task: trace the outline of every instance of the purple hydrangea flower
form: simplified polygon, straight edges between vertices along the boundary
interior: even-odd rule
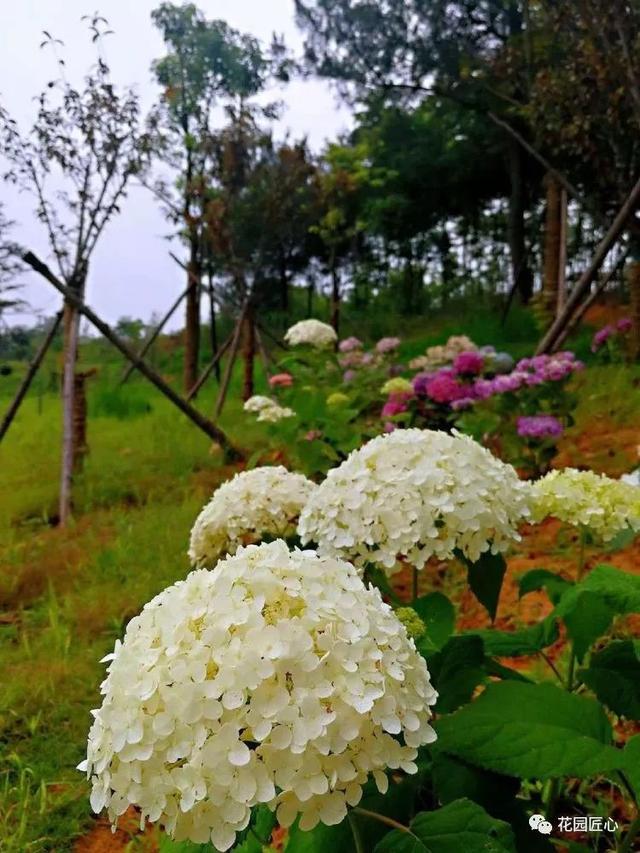
[[[547,415],[538,415],[536,416],[522,416],[517,418],[517,429],[518,435],[522,437],[538,439],[557,438],[564,432],[564,428],[560,420],[553,416]]]
[[[627,317],[619,319],[616,325],[617,332],[624,334],[630,331],[633,327],[633,323],[631,319]]]
[[[351,352],[355,350],[362,349],[363,344],[356,336],[352,336],[345,339],[340,342],[338,347],[340,352],[345,353]]]
[[[597,352],[615,332],[615,328],[610,324],[605,326],[593,335],[591,349],[593,353]]]

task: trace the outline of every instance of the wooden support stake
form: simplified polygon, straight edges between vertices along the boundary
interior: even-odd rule
[[[231,344],[233,336],[233,332],[225,341],[217,352],[212,360],[203,372],[198,380],[189,393],[186,398],[187,402],[191,401],[219,363],[221,358],[228,349]]]
[[[543,338],[537,349],[537,354],[547,353],[553,350],[557,340],[574,313],[593,282],[606,258],[625,228],[629,219],[635,212],[640,202],[640,178],[636,183],[606,234],[600,243],[590,264],[578,281],[567,300],[564,308]]]
[[[265,372],[268,378],[270,378],[272,374],[271,365],[271,361],[264,344],[260,330],[257,324],[256,325],[255,334],[258,351],[262,360]]]
[[[175,301],[137,354],[139,359],[143,359],[159,335],[166,324],[175,312],[188,292],[188,288],[186,288]],[[121,379],[120,384],[125,384],[136,368],[134,364],[130,364],[126,369]]]
[[[241,458],[241,454],[233,445],[223,431],[175,392],[154,369],[145,362],[97,315],[70,289],[56,278],[50,269],[29,250],[22,256],[23,260],[58,290],[82,314],[168,399],[190,420],[209,437],[220,445],[229,457]]]
[[[49,348],[59,328],[63,315],[63,311],[60,311],[55,317],[54,321],[45,338],[42,342],[32,361],[22,382],[0,425],[0,442],[7,432],[23,400],[26,395]]]
[[[214,413],[214,418],[218,419],[224,406],[233,369],[238,353],[247,307],[247,303],[245,302],[237,321],[230,347],[229,359],[225,369],[218,397],[216,403]]]
[[[631,247],[627,246],[620,257],[605,276],[601,280],[576,311],[558,337],[556,343],[557,349],[577,327],[588,310],[595,302],[624,264],[630,252]]]

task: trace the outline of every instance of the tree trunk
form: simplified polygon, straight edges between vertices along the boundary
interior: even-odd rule
[[[183,214],[189,238],[189,258],[187,266],[187,284],[185,330],[184,375],[185,393],[189,393],[197,381],[198,377],[200,337],[200,298],[201,276],[202,272],[197,224],[193,217],[192,204],[194,190],[193,183],[193,155],[188,147],[184,194],[184,209]]]
[[[279,266],[280,288],[280,295],[281,309],[284,316],[283,321],[286,327],[289,309],[289,286],[286,257],[285,253],[282,249],[280,252]]]
[[[86,383],[88,378],[93,375],[93,371],[87,372],[77,372],[74,377],[73,444],[73,473],[77,474],[82,470],[85,457],[88,451],[87,434],[87,412]]]
[[[516,140],[510,139],[508,145],[511,192],[509,203],[509,241],[511,257],[513,284],[523,303],[528,304],[533,293],[533,274],[529,266],[527,258],[525,216],[526,208],[526,184],[524,172],[524,158],[522,150]]]
[[[567,281],[566,276],[567,268],[568,246],[568,195],[566,189],[562,186],[560,196],[560,214],[561,218],[560,241],[560,253],[558,279],[558,285],[557,302],[555,308],[554,316],[558,316],[563,309],[567,299]]]
[[[243,395],[243,401],[247,401],[254,393],[254,368],[256,348],[255,321],[253,306],[249,304],[245,313],[244,322],[243,356],[244,368]]]
[[[562,190],[558,182],[553,175],[547,174],[545,179],[546,191],[546,210],[544,252],[543,286],[540,303],[545,326],[548,327],[555,317],[559,300],[559,291],[562,227]]]
[[[628,286],[630,298],[630,313],[633,324],[630,337],[630,355],[633,360],[638,360],[640,357],[640,259],[633,259],[629,265],[628,278]]]
[[[213,277],[211,268],[208,269],[208,288],[210,315],[210,343],[212,351],[212,358],[214,358],[218,350],[217,320],[215,302],[215,291],[213,283]],[[219,384],[221,375],[220,370],[220,363],[216,360],[214,370],[217,383]]]
[[[63,382],[62,395],[63,417],[61,475],[59,501],[59,524],[64,527],[69,520],[72,510],[73,475],[79,463],[75,447],[75,374],[78,352],[80,313],[76,307],[69,302],[65,302],[63,320]],[[80,299],[84,299],[86,272],[69,282],[69,286]]]
[[[186,299],[185,336],[184,372],[184,386],[187,394],[198,380],[200,333],[200,267],[196,249],[192,247],[191,256],[187,267],[188,287]]]
[[[335,252],[333,250],[331,258],[331,274],[332,282],[331,305],[331,326],[339,336],[340,314],[340,283]]]

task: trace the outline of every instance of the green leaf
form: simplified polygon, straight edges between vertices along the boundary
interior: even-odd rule
[[[612,566],[600,565],[590,572],[582,582],[570,591],[569,597],[580,590],[584,590],[599,593],[618,614],[624,614],[640,612],[640,577]]]
[[[454,714],[440,719],[436,724],[439,740],[439,748],[471,763],[489,770],[526,779],[546,779],[568,775],[582,777],[621,767],[621,752],[611,746],[611,729],[602,707],[592,699],[571,694],[551,684],[524,684],[514,680],[490,684],[480,697]]]
[[[599,593],[586,590],[578,591],[576,595],[571,594],[561,601],[555,612],[562,616],[566,626],[568,634],[573,643],[578,660],[581,661],[593,643],[607,632],[615,616],[615,610]]]
[[[628,527],[617,534],[606,546],[605,550],[610,553],[622,550],[632,545],[638,535],[638,533],[630,527]]]
[[[543,649],[553,644],[558,638],[558,633],[556,621],[552,616],[533,626],[514,631],[484,630],[469,632],[465,636],[478,636],[483,640],[485,651],[488,655],[502,657],[515,657],[534,654]]]
[[[478,768],[450,755],[439,752],[437,740],[430,748],[433,755],[433,782],[436,794],[440,802],[444,804],[463,797],[471,800],[481,806],[494,818],[505,821],[512,827],[516,838],[516,847],[519,853],[553,853],[554,849],[548,840],[542,836],[531,832],[528,821],[527,802],[517,796],[522,785],[518,779]]]
[[[412,606],[426,625],[426,633],[418,642],[418,649],[424,654],[442,649],[453,632],[455,624],[455,610],[450,600],[440,592],[434,592],[417,599]]]
[[[439,694],[436,710],[440,713],[451,712],[469,701],[476,687],[486,679],[486,673],[483,666],[485,657],[482,640],[475,636],[455,636],[450,639],[441,651],[428,656],[429,668],[432,682]]]
[[[592,644],[607,632],[615,615],[640,612],[640,577],[613,567],[602,565],[591,571],[581,583],[573,586],[563,595],[554,612],[564,620],[573,643],[580,660]]]
[[[640,798],[640,734],[629,739],[623,752],[624,764],[623,769],[627,778],[636,794],[636,798]]]
[[[631,641],[617,641],[611,643],[605,648],[591,657],[589,668],[581,671],[579,675],[582,681],[591,688],[601,702],[616,714],[635,720],[640,719],[640,662],[637,644]]]
[[[506,569],[506,562],[503,555],[486,552],[474,563],[461,554],[457,555],[467,567],[469,584],[475,596],[489,613],[491,620],[495,621],[499,598]]]
[[[410,825],[410,833],[395,830],[387,835],[375,848],[375,853],[462,853],[515,853],[515,844],[512,830],[508,824],[493,818],[478,805],[467,799],[459,799],[433,812],[423,812],[417,815]]]
[[[489,657],[485,657],[484,667],[488,675],[496,677],[505,680],[514,680],[526,683],[533,683],[531,679],[517,670],[503,665],[497,661]]]
[[[521,577],[519,583],[519,597],[521,598],[528,593],[545,589],[549,598],[553,604],[557,604],[566,591],[574,586],[573,582],[565,579],[556,573],[543,569],[533,569]]]

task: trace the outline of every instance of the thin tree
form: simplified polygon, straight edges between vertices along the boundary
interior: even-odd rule
[[[60,278],[80,299],[84,299],[91,258],[108,223],[119,211],[131,177],[142,172],[148,156],[148,138],[141,131],[139,98],[130,88],[118,93],[112,81],[104,53],[104,38],[110,33],[105,19],[97,15],[86,19],[98,58],[79,88],[66,79],[64,59],[58,58],[59,78],[51,82],[38,98],[38,111],[31,129],[24,134],[5,110],[0,110],[0,126],[5,156],[11,164],[5,178],[35,196],[37,217],[44,227]],[[75,305],[67,301],[64,308],[63,389],[63,442],[59,518],[62,526],[68,521],[72,508],[72,486],[74,470],[82,463],[74,433],[75,372],[78,353],[80,315]],[[58,51],[62,44],[45,31],[43,45]]]
[[[220,20],[209,21],[193,4],[176,5],[165,1],[152,14],[152,20],[161,32],[167,49],[167,55],[153,63],[153,70],[163,90],[162,102],[154,117],[158,156],[175,174],[174,186],[163,180],[155,181],[154,190],[163,202],[170,218],[177,225],[188,250],[185,330],[184,391],[189,392],[197,382],[200,341],[200,302],[202,278],[210,259],[205,250],[202,236],[203,222],[204,177],[207,171],[210,154],[209,142],[214,108],[254,94],[262,88],[267,68],[259,43],[253,37],[239,33]]]

